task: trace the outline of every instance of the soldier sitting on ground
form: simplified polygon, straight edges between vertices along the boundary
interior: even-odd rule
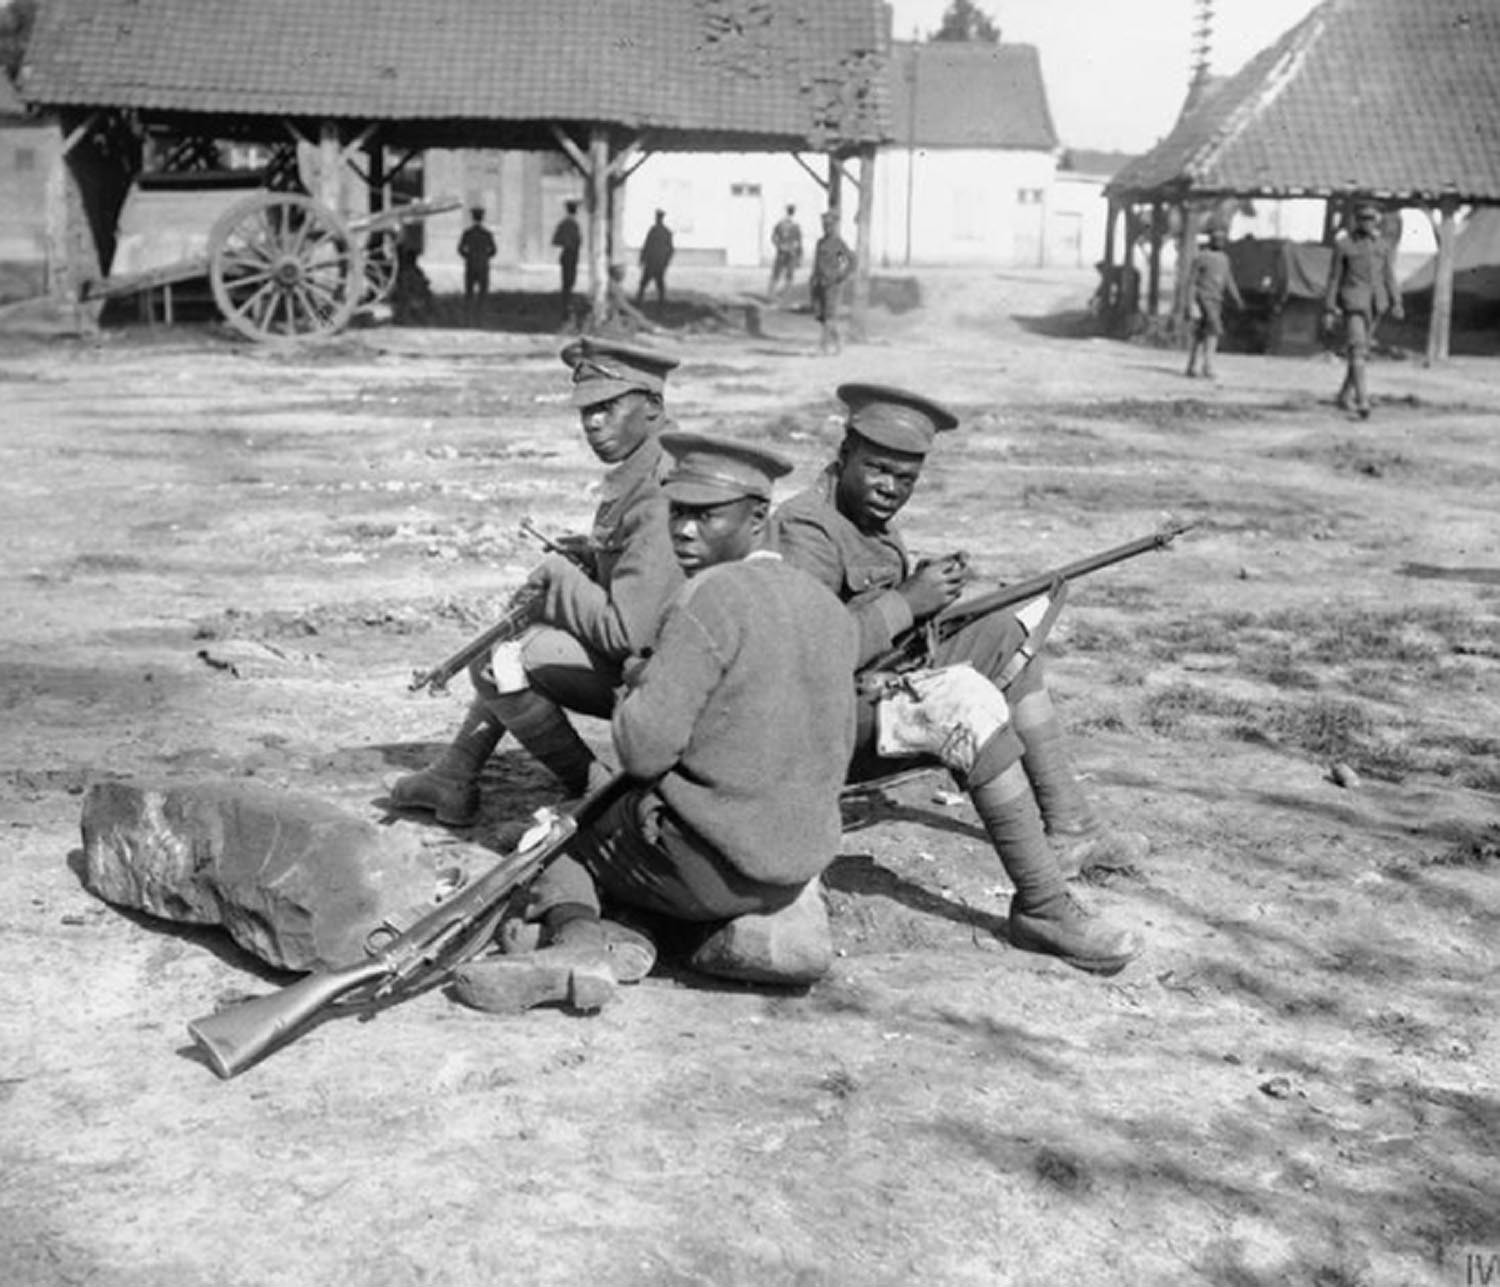
[[[545,588],[536,625],[520,639],[497,647],[490,658],[470,667],[475,697],[452,743],[431,768],[399,778],[389,794],[395,807],[431,811],[444,825],[467,826],[477,819],[480,807],[479,779],[486,762],[507,730],[560,780],[569,795],[581,795],[602,772],[593,754],[566,717],[565,710],[608,719],[625,661],[650,646],[665,607],[683,580],[667,531],[667,505],[659,484],[667,465],[658,437],[669,425],[663,399],[667,375],[679,362],[643,346],[586,337],[565,347],[561,357],[573,372],[573,399],[590,449],[609,467],[592,531],[592,576],[558,553],[547,556],[529,579]]]
[[[782,504],[773,520],[774,547],[845,601],[860,629],[859,732],[850,781],[884,777],[912,763],[939,761],[950,770],[967,791],[1016,892],[1010,908],[1009,933],[1013,946],[1058,956],[1081,970],[1115,973],[1141,951],[1137,936],[1092,923],[1063,882],[1090,865],[1138,860],[1147,848],[1146,838],[1105,829],[1082,792],[1038,657],[1027,661],[1025,628],[1010,611],[981,617],[934,647],[921,668],[897,674],[869,670],[897,641],[957,599],[965,580],[961,559],[912,564],[893,521],[912,493],[936,433],[957,427],[957,418],[948,409],[910,392],[867,384],[844,384],[837,392],[847,408],[844,441],[817,485]]]
[[[669,607],[651,655],[634,669],[611,721],[615,750],[633,785],[534,882],[528,918],[542,926],[542,947],[470,962],[457,973],[458,997],[481,1009],[510,1013],[549,1000],[594,1010],[613,997],[615,982],[639,979],[653,960],[649,939],[602,920],[602,902],[699,927],[699,940],[689,963],[702,973],[771,984],[807,984],[827,971],[833,956],[818,877],[839,851],[841,825],[839,794],[856,732],[852,675],[858,638],[851,617],[817,581],[760,547],[768,522],[772,482],[792,467],[773,452],[702,435],[666,433],[661,443],[677,460],[665,482],[673,549],[689,579]]]

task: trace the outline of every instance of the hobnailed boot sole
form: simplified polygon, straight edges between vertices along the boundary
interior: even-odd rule
[[[617,982],[605,957],[593,961],[547,960],[545,951],[510,957],[500,956],[468,963],[454,972],[453,990],[458,999],[469,1007],[489,1013],[515,1015],[545,1004],[564,1004],[580,1012],[597,1012],[617,997]]]
[[[656,946],[647,935],[613,920],[606,919],[601,922],[609,964],[616,981],[621,984],[634,984],[649,975],[657,960]],[[534,953],[540,949],[542,926],[537,922],[517,918],[503,921],[497,936],[504,954],[514,956]]]

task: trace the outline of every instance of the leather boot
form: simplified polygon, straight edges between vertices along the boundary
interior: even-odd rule
[[[1137,935],[1098,924],[1068,890],[1042,826],[1041,817],[1022,768],[1017,764],[969,791],[977,812],[1015,889],[1009,913],[1009,939],[1015,948],[1053,955],[1081,970],[1103,974],[1116,974],[1143,948]]]
[[[589,788],[597,761],[558,704],[532,689],[524,689],[516,692],[497,695],[489,704],[505,726],[529,753],[556,776],[569,796],[582,796]]]
[[[583,917],[567,921],[550,938],[548,945],[532,952],[488,957],[462,965],[454,973],[453,990],[458,999],[473,1008],[492,1013],[517,1014],[543,1004],[561,1004],[582,1012],[596,1012],[615,999],[618,981],[612,969],[603,922],[595,917]]]
[[[741,915],[728,921],[710,933],[692,954],[688,964],[701,973],[742,981],[785,986],[810,984],[826,974],[833,960],[830,925],[819,879],[815,878],[805,886],[794,902],[776,912]]]
[[[657,949],[650,936],[641,929],[607,918],[600,922],[612,972],[620,984],[634,984],[649,975],[657,960]],[[497,936],[502,952],[508,955],[522,955],[540,950],[544,929],[541,921],[518,918],[503,921]]]
[[[442,824],[458,827],[471,825],[478,818],[480,799],[478,780],[483,768],[506,730],[486,701],[477,699],[472,702],[454,739],[436,763],[424,770],[398,778],[390,790],[390,801],[395,807],[432,812]]]

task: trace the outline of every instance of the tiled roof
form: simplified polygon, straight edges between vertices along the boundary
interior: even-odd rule
[[[20,90],[35,103],[248,116],[299,116],[373,120],[577,121],[650,129],[803,141],[818,148],[832,141],[880,141],[885,132],[885,20],[879,0],[49,0],[40,9]]]
[[[1053,150],[1058,142],[1046,96],[1037,49],[1029,45],[939,41],[925,43],[897,42],[893,47],[888,80],[891,126],[897,143],[932,148],[999,148]]]
[[[1185,114],[1162,143],[1121,171],[1106,190],[1114,197],[1208,194],[1325,195],[1355,192],[1405,199],[1500,200],[1500,0],[1328,0]]]

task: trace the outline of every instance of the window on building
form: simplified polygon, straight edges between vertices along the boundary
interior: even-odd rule
[[[1023,188],[1017,190],[1017,205],[1038,205],[1043,203],[1044,197],[1044,190],[1040,188]]]
[[[761,185],[756,183],[739,182],[731,184],[730,191],[731,196],[737,198],[760,198],[762,191]]]
[[[31,172],[37,169],[37,157],[35,149],[28,147],[17,147],[14,152],[13,169],[17,172]]]

